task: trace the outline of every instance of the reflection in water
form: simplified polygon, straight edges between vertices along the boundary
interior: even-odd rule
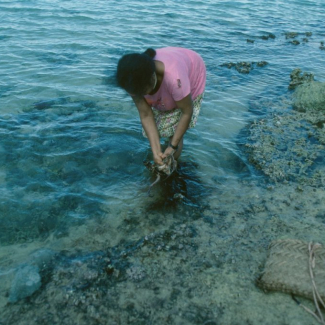
[[[198,166],[192,162],[179,162],[177,169],[170,177],[161,180],[152,190],[153,198],[151,203],[148,208],[154,211],[159,211],[168,210],[173,207],[175,209],[179,202],[195,207],[199,207],[203,199],[208,196],[208,190],[204,185],[196,172]]]

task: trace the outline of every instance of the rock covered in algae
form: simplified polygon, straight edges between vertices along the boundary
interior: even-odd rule
[[[268,110],[274,112],[263,118],[253,122],[248,128],[248,132],[247,141],[245,145],[245,150],[248,155],[248,159],[256,168],[260,170],[274,181],[293,181],[303,184],[317,187],[325,186],[324,152],[325,148],[325,83],[316,82],[313,75],[308,73],[302,73],[300,69],[296,69],[291,74],[291,88],[295,90],[292,97],[292,101],[285,101],[268,105]],[[263,107],[263,102],[260,102],[260,106]],[[257,102],[254,106],[258,106]]]
[[[295,38],[299,35],[298,34],[297,32],[287,32],[285,33],[286,39],[290,39]]]
[[[325,83],[323,82],[314,81],[314,77],[313,74],[304,72],[303,74],[300,69],[295,69],[291,74],[291,82],[289,88],[289,90],[291,85],[295,90],[292,96],[292,105],[295,110],[304,114],[303,117],[304,119],[318,128],[317,134],[318,133],[317,137],[321,143],[324,143],[325,133],[320,129],[324,129],[325,124]]]
[[[305,73],[307,72],[302,73],[301,69],[297,68],[298,69],[295,69],[291,72],[290,77],[291,81],[288,88],[292,90],[296,88],[298,86],[304,83],[306,83],[314,81],[314,75],[310,73]]]
[[[197,279],[194,287],[191,279],[186,280],[187,275],[191,272],[202,272],[212,267],[212,263],[198,252],[197,228],[191,224],[176,224],[167,229],[148,234],[134,241],[122,242],[113,247],[106,247],[102,250],[89,252],[62,252],[56,256],[55,262],[49,276],[43,281],[41,289],[24,303],[18,304],[8,304],[0,318],[0,324],[75,324],[77,319],[81,319],[80,324],[144,324],[150,323],[159,324],[179,323],[173,319],[180,313],[174,308],[177,300],[183,309],[192,313],[193,307],[183,306],[183,301],[187,300],[189,291],[195,295],[199,293],[206,294],[206,286],[204,293],[202,287],[204,278]],[[201,316],[199,310],[205,308],[204,301],[198,306],[198,310],[193,316],[193,321],[187,321],[186,324],[207,324],[210,319],[217,318],[218,313],[209,312]],[[160,311],[162,305],[172,317],[170,322],[163,319],[166,314],[162,311],[157,313],[157,307]],[[157,314],[159,320],[151,322],[153,314]],[[189,290],[183,290],[184,281],[189,281],[186,285]]]
[[[308,81],[310,82],[305,82],[298,86],[295,91],[293,95],[293,108],[301,112],[314,111],[321,111],[325,114],[325,83],[321,82],[313,81]]]
[[[263,119],[256,121],[249,126],[249,133],[245,147],[249,162],[266,175],[273,181],[295,181],[299,183],[316,187],[325,185],[325,169],[316,163],[322,159],[325,146],[321,144],[313,127],[310,123],[306,122],[300,114],[288,113],[283,114],[280,110],[278,113]]]
[[[263,67],[267,65],[269,63],[265,61],[253,62],[247,62],[243,61],[241,62],[236,62],[238,63],[230,62],[224,63],[219,66],[224,67],[228,67],[226,68],[230,69],[234,67],[239,73],[246,74],[250,73],[254,68],[255,67]]]

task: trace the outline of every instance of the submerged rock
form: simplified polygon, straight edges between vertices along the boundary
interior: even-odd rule
[[[263,67],[267,65],[268,64],[266,61],[252,62],[248,62],[242,61],[244,62],[239,62],[235,63],[231,62],[221,64],[220,66],[222,67],[226,67],[229,69],[233,68],[233,67],[240,73],[247,74],[256,67]]]
[[[298,33],[296,32],[287,32],[285,33],[286,39],[296,38],[298,35]]]
[[[51,99],[39,101],[34,103],[34,108],[38,110],[43,110],[48,109],[56,105],[60,105],[65,104],[67,103],[69,99],[64,97],[62,98]]]
[[[272,33],[268,33],[265,35],[257,36],[253,36],[253,38],[254,38],[265,40],[274,39],[277,37]],[[251,38],[247,38],[249,39],[246,39],[247,43],[254,43],[255,41],[255,40]]]
[[[274,39],[277,37],[272,33],[267,34],[269,35],[264,35],[260,36],[261,39],[266,40],[271,39],[269,38]]]
[[[50,263],[51,259],[55,256],[56,253],[52,250],[47,248],[43,248],[38,250],[37,250],[30,255],[31,261],[39,267],[41,268],[45,265]]]
[[[249,126],[249,134],[245,148],[250,163],[260,170],[273,181],[281,182],[286,181],[294,181],[302,184],[319,187],[324,186],[325,176],[325,171],[322,167],[321,159],[323,155],[324,147],[316,137],[318,132],[313,132],[313,126],[307,122],[298,114],[284,114],[279,112],[278,114],[259,120]]]
[[[293,95],[293,108],[301,112],[316,111],[321,111],[325,114],[325,83],[313,81],[308,81],[310,82],[305,82],[298,86],[295,91]],[[324,117],[323,115],[323,119],[325,119]]]
[[[314,81],[314,75],[310,73],[302,73],[301,69],[297,68],[298,69],[295,69],[291,72],[290,77],[291,81],[288,88],[289,89],[291,90],[304,83]]]
[[[294,45],[298,45],[301,43],[297,40],[290,41],[290,43]]]
[[[290,40],[289,43],[295,45],[299,45],[300,43],[301,42],[296,39],[298,36],[302,36],[302,38],[301,40],[306,43],[310,40],[307,38],[312,36],[312,32],[299,33],[295,32],[286,32],[288,33],[284,33],[285,37],[288,41],[288,39]]]
[[[301,69],[296,69],[291,74],[291,87],[295,90],[291,102],[283,101],[283,105],[278,105],[270,103],[267,111],[272,110],[274,114],[270,114],[259,120],[253,122],[247,129],[248,136],[245,145],[245,151],[248,155],[248,161],[274,181],[293,181],[301,184],[319,187],[325,186],[324,152],[325,148],[325,134],[324,130],[325,122],[325,83],[318,82],[314,81],[314,75],[307,73],[301,73]],[[259,106],[264,107],[264,102],[261,101]],[[254,105],[258,106],[257,101]]]
[[[9,302],[13,303],[30,296],[35,292],[41,287],[41,277],[39,273],[39,268],[34,265],[25,265],[18,270],[12,283],[9,295]]]
[[[9,292],[9,297],[8,302],[14,303],[20,300],[30,296],[39,289],[42,283],[42,277],[48,273],[52,267],[52,261],[56,254],[55,252],[47,248],[43,248],[33,252],[26,261],[18,266],[17,269],[12,269],[6,272],[10,275],[11,272],[16,275],[8,277],[9,285],[11,284]]]

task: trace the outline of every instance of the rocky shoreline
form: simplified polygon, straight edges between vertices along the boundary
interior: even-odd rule
[[[295,90],[292,94],[292,103],[287,97],[282,104],[267,108],[273,112],[270,115],[254,121],[248,128],[248,140],[245,145],[245,149],[249,162],[266,175],[273,181],[294,181],[301,185],[307,185],[319,187],[325,185],[324,153],[325,147],[325,83],[314,81],[314,75],[306,73],[302,74],[299,68],[291,72],[291,82],[289,86],[289,90]]]
[[[95,246],[99,248],[92,251],[70,249],[66,252],[62,251],[42,250],[35,253],[26,263],[32,266],[26,270],[40,280],[34,282],[35,291],[27,291],[26,295],[15,294],[13,287],[17,290],[17,282],[13,276],[8,276],[6,291],[8,301],[0,317],[0,324],[31,324],[35,323],[60,324],[147,324],[238,324],[233,315],[241,315],[241,324],[310,323],[311,317],[295,304],[289,295],[280,293],[266,294],[254,284],[262,272],[269,243],[277,238],[298,238],[304,240],[322,241],[324,231],[324,189],[325,173],[323,157],[325,143],[324,138],[322,95],[308,97],[308,89],[322,90],[323,84],[315,82],[312,75],[294,71],[291,76],[294,93],[285,96],[266,110],[272,113],[259,116],[245,130],[248,141],[243,148],[251,164],[265,175],[264,180],[240,181],[236,185],[217,189],[206,207],[193,207],[193,213],[187,215],[187,221],[180,216],[181,222],[174,221],[164,230],[153,232],[129,242],[121,242],[114,246],[108,246],[91,236],[78,239],[86,247]],[[109,224],[97,228],[101,237],[109,236]],[[151,218],[162,218],[157,212],[152,212]],[[239,192],[230,194],[229,190],[237,187]],[[21,291],[28,286],[28,281],[22,284]],[[254,109],[260,106],[255,100]]]

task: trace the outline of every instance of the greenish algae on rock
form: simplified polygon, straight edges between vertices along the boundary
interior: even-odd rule
[[[292,72],[291,77],[292,81],[289,85],[296,85],[295,90],[293,94],[293,101],[292,106],[296,111],[304,113],[302,116],[304,118],[319,129],[323,129],[325,125],[325,82],[314,81],[314,77],[313,74],[305,73],[301,74],[301,69],[296,69]],[[320,142],[324,143],[324,132],[317,132]]]
[[[298,86],[295,91],[293,95],[293,108],[301,112],[319,111],[324,117],[325,109],[325,83],[321,82],[313,81],[305,82]]]
[[[306,83],[314,81],[314,75],[310,73],[305,73],[307,72],[302,73],[301,69],[297,68],[298,69],[295,69],[291,72],[290,77],[291,81],[288,87],[288,89],[294,90],[292,89],[294,89],[298,86],[304,83]]]
[[[325,137],[324,127],[325,119],[325,83],[315,82],[313,74],[307,73],[302,74],[300,69],[295,69],[291,74],[291,82],[288,89],[295,89],[292,97],[292,101],[283,101],[278,104],[269,107],[274,113],[262,119],[256,120],[248,127],[248,140],[245,146],[249,162],[266,175],[273,181],[295,181],[302,185],[306,185],[318,187],[325,185],[325,170],[323,164]]]

